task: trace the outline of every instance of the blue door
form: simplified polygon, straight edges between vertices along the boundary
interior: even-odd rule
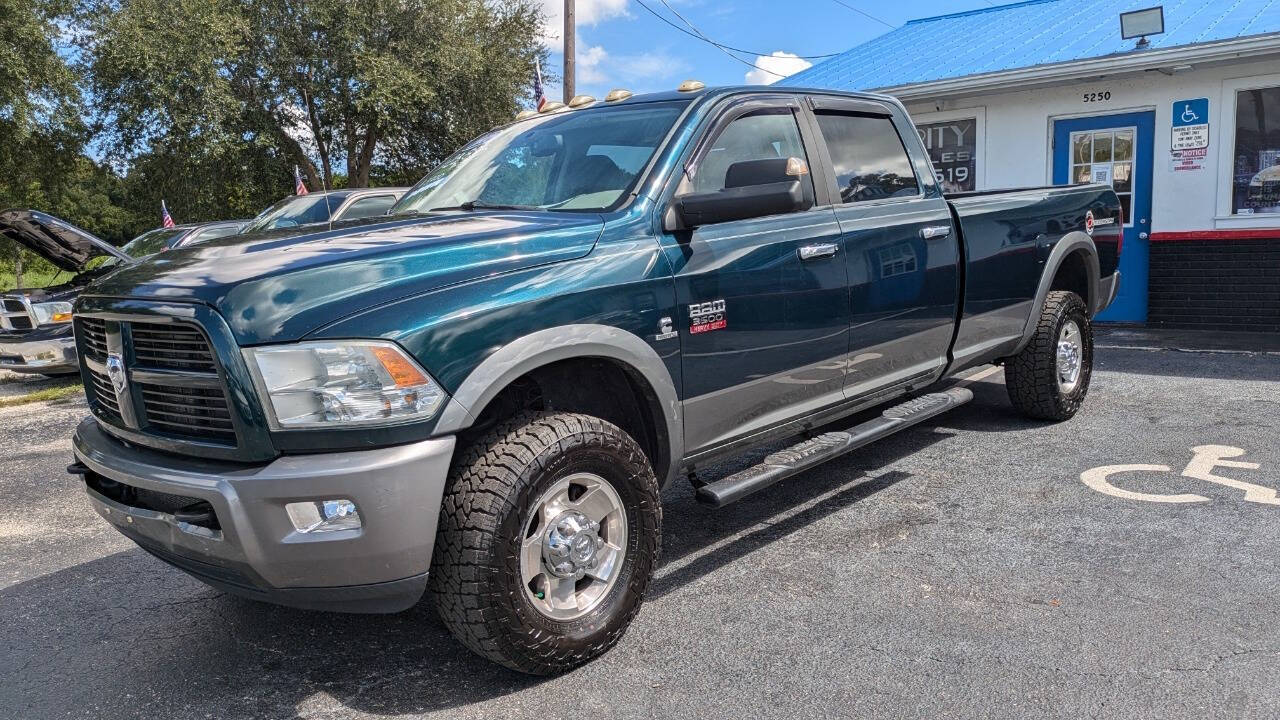
[[[1120,264],[1121,280],[1118,296],[1112,305],[1096,318],[1102,321],[1125,322],[1146,322],[1147,316],[1149,234],[1151,225],[1154,111],[1058,120],[1054,122],[1054,148],[1053,183],[1059,185],[1099,182],[1110,182],[1120,198],[1125,220]]]

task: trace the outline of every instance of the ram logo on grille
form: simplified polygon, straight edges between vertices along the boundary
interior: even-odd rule
[[[118,397],[127,391],[128,385],[128,380],[123,361],[120,355],[112,353],[108,355],[105,365],[107,374]]]

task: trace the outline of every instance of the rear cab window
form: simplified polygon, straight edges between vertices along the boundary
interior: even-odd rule
[[[385,215],[390,208],[394,205],[397,199],[393,193],[363,197],[356,200],[341,214],[341,219],[357,219]]]
[[[921,189],[903,140],[889,117],[875,115],[818,110],[815,116],[829,153],[841,202],[852,203],[895,198],[910,198],[920,196]]]

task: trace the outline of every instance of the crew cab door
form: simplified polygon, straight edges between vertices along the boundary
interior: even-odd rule
[[[826,195],[815,196],[811,173],[799,180],[815,204],[807,209],[702,225],[686,230],[663,230],[662,245],[674,271],[679,314],[673,321],[681,337],[686,450],[691,454],[715,448],[842,399],[850,312],[840,230]],[[664,205],[668,217],[682,197],[725,189],[729,167],[744,161],[793,157],[811,164],[812,136],[795,97],[780,95],[743,101],[724,109],[703,131]]]
[[[816,97],[810,99],[825,170],[841,232],[850,288],[850,359],[845,394],[853,399],[908,385],[917,387],[936,378],[945,367],[956,318],[959,284],[959,237],[911,123],[885,103],[844,98]]]

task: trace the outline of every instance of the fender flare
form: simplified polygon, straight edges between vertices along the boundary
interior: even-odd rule
[[[1055,277],[1062,264],[1069,255],[1078,251],[1084,252],[1088,287],[1088,297],[1083,298],[1091,317],[1097,311],[1100,277],[1100,261],[1096,247],[1092,239],[1085,232],[1073,231],[1062,237],[1053,247],[1044,265],[1029,316],[1025,325],[1022,336],[1012,354],[1017,354],[1029,344],[1036,330],[1038,316],[1045,303]]]
[[[683,458],[684,447],[682,408],[674,383],[666,366],[655,350],[637,335],[616,327],[594,324],[574,324],[545,329],[517,338],[490,355],[467,375],[448,401],[436,426],[437,433],[455,433],[471,426],[479,412],[513,381],[535,369],[558,361],[586,357],[603,357],[622,363],[647,383],[656,397],[663,413],[668,447],[668,468],[653,468],[664,488],[675,478]]]

